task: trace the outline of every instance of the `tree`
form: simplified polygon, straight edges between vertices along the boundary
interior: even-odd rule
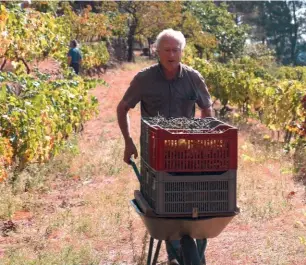
[[[182,18],[182,8],[181,3],[177,2],[151,2],[150,5],[149,12],[142,17],[140,24],[138,28],[137,33],[143,36],[147,39],[149,46],[149,52],[151,47],[150,47],[161,30],[168,28],[178,28],[181,22]]]
[[[242,51],[247,35],[248,26],[243,24],[237,24],[236,21],[235,16],[229,12],[228,12],[226,4],[222,3],[218,6],[211,2],[198,2],[189,2],[185,3],[186,7],[200,22],[202,26],[202,30],[209,33],[213,34],[216,38],[218,42],[218,49],[221,54],[224,61],[225,61],[232,57],[239,56]]]
[[[128,13],[128,29],[129,27],[128,36],[128,62],[134,61],[133,49],[135,37],[138,36],[146,37],[150,44],[156,36],[158,32],[165,28],[170,27],[174,27],[179,21],[180,16],[181,12],[181,4],[178,2],[147,2],[129,1],[125,2],[117,2],[119,10],[124,13]]]
[[[184,35],[188,40],[188,43],[192,44],[195,48],[197,52],[197,56],[201,58],[203,58],[203,54],[205,53],[207,59],[210,59],[210,54],[216,50],[217,46],[217,41],[214,35],[213,35],[202,30],[202,26],[199,21],[195,16],[193,16],[191,12],[187,10],[183,13],[181,25],[181,29]]]
[[[235,12],[240,12],[243,21],[251,25],[252,29],[251,36],[253,40],[262,42],[263,43],[267,43],[274,48],[279,62],[287,64],[291,63],[296,64],[297,56],[301,43],[305,42],[302,37],[302,34],[305,33],[306,26],[305,15],[305,2],[299,1],[267,1],[246,3],[241,1],[239,2],[230,2],[229,4]],[[250,8],[247,11],[245,8],[248,4]]]
[[[286,2],[282,1],[277,3],[273,2],[268,3],[264,3],[262,12],[261,17],[263,17],[263,21],[265,22],[264,27],[267,37],[269,41],[275,48],[277,57],[281,62],[286,63],[294,62],[295,52],[295,46],[296,48],[298,30],[299,26],[297,22],[296,11],[296,7],[297,7],[295,2]]]

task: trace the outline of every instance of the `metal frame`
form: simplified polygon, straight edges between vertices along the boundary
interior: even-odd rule
[[[150,236],[149,248],[148,252],[147,261],[146,265],[155,265],[157,264],[157,260],[160,252],[161,245],[163,240],[157,240],[157,245],[155,249],[154,256],[153,256],[154,240],[154,238]],[[207,244],[207,240],[205,239],[202,240],[196,239],[196,242],[197,248],[200,258],[204,265],[206,264],[204,252],[206,248]],[[176,258],[180,265],[184,265],[184,263],[182,257],[178,256],[178,255],[172,245],[169,241],[165,241],[170,250],[172,255]],[[153,259],[152,261],[152,255]]]

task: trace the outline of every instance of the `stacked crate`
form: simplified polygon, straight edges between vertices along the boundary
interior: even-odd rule
[[[234,213],[236,209],[237,156],[237,129],[214,118],[205,118],[206,125],[204,129],[173,129],[163,128],[153,123],[151,119],[145,119],[143,118],[141,122],[141,176],[140,185],[142,195],[155,213],[161,216],[215,216]]]

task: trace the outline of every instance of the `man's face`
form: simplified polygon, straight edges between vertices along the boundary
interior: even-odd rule
[[[169,71],[173,71],[177,70],[182,56],[182,51],[180,45],[178,41],[170,37],[164,37],[160,42],[158,50],[158,54],[161,65],[167,70]]]

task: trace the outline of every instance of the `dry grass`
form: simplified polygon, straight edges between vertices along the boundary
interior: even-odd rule
[[[259,220],[265,220],[273,218],[286,211],[291,210],[292,206],[291,202],[287,198],[288,194],[295,189],[292,179],[292,175],[288,169],[293,166],[289,158],[282,154],[281,150],[272,153],[267,150],[264,150],[258,145],[245,142],[241,147],[239,157],[243,160],[239,162],[238,191],[238,200],[244,212],[244,221]]]
[[[144,68],[148,66],[149,64],[153,64],[157,62],[157,61],[153,59],[151,60],[148,59],[148,57],[136,56],[135,61],[135,63],[123,63],[121,66],[122,70],[127,71],[136,70],[134,69]]]
[[[116,265],[131,264],[144,265],[145,249],[148,240],[143,224],[129,205],[129,201],[133,196],[133,191],[139,187],[132,169],[122,163],[123,145],[114,116],[102,114],[96,127],[102,130],[80,136],[79,149],[72,148],[73,152],[64,152],[48,165],[31,167],[22,174],[14,187],[2,184],[0,188],[0,217],[4,222],[11,218],[16,225],[16,231],[8,231],[6,236],[0,236],[0,265],[7,265]],[[303,206],[302,202],[303,188],[292,181],[292,162],[276,144],[263,143],[261,136],[255,136],[251,130],[241,130],[239,140],[238,203],[242,211],[219,237],[209,240],[207,259],[209,263],[218,265],[243,264],[247,265],[258,264],[302,264],[305,257],[305,249],[299,241],[298,236],[306,235],[306,220],[303,216]],[[32,213],[16,219],[16,212]],[[133,123],[140,118],[135,111],[131,119]],[[165,253],[163,245],[160,261],[165,261]],[[124,89],[115,92],[120,99]],[[101,108],[105,109],[109,102],[104,102]],[[138,69],[132,64],[133,71]],[[24,187],[28,187],[28,191],[24,192]],[[89,136],[91,141],[84,139]],[[111,87],[106,93],[111,93]],[[109,113],[115,113],[112,108]],[[137,135],[137,130],[132,133]],[[131,71],[124,67],[125,71]]]

